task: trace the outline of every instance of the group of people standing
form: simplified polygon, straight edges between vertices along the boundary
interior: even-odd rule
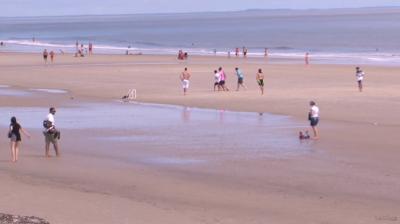
[[[55,52],[53,51],[48,52],[47,49],[44,49],[43,54],[43,58],[46,65],[48,62],[48,57],[50,56],[51,63],[55,62],[54,61],[55,56]]]
[[[80,45],[78,41],[76,41],[75,46],[76,50],[75,57],[83,57],[88,54],[88,55],[92,55],[93,53],[93,44],[90,42],[89,41],[88,46],[86,49],[85,46],[81,43]]]
[[[214,70],[214,79],[213,90],[216,91],[229,91],[229,89],[226,84],[227,75],[221,66],[218,69]],[[180,78],[183,90],[183,94],[186,95],[189,87],[189,80],[191,76],[189,72],[187,67],[185,67],[179,78]],[[247,89],[246,85],[244,83],[244,74],[237,66],[235,69],[235,73],[237,77],[237,86],[236,91],[239,91],[240,87],[244,88],[242,89]],[[264,93],[264,76],[263,72],[261,68],[259,68],[257,73],[256,74],[256,80],[260,90],[262,96]]]
[[[60,132],[55,126],[55,120],[54,116],[57,110],[53,107],[51,107],[48,114],[43,122],[44,129],[43,132],[45,139],[45,156],[50,158],[50,144],[52,144],[56,153],[56,157],[60,155],[58,141],[60,138]],[[13,163],[17,162],[19,157],[19,151],[20,145],[22,141],[22,133],[28,138],[32,136],[20,125],[15,116],[12,116],[8,132],[8,138],[10,139],[11,159]]]

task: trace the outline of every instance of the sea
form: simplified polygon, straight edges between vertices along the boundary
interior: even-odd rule
[[[93,44],[95,53],[108,54],[148,54],[173,55],[182,50],[190,55],[210,55],[227,56],[229,51],[233,55],[236,48],[246,47],[248,51],[248,57],[264,57],[266,47],[270,58],[303,59],[306,52],[310,53],[310,58],[318,63],[400,65],[400,7],[394,7],[378,8],[311,10],[250,10],[234,12],[217,12],[158,14],[108,15],[33,17],[0,17],[0,41],[4,43],[0,48],[0,52],[42,52],[44,48],[62,52],[74,53],[76,49],[76,41],[86,49],[89,43]]]

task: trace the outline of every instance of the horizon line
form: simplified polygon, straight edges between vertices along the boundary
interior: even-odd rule
[[[196,11],[174,12],[149,12],[127,13],[123,13],[119,14],[115,13],[105,14],[76,14],[54,15],[38,15],[16,16],[0,16],[0,18],[30,18],[53,17],[74,17],[97,16],[117,16],[140,15],[171,15],[178,14],[182,15],[185,14],[189,14],[222,13],[220,12],[227,13],[236,13],[256,11],[260,12],[263,11],[295,11],[299,12],[314,11],[318,11],[341,10],[352,10],[375,9],[400,9],[400,6],[366,6],[362,7],[344,7],[322,8],[306,8],[302,9],[286,8],[273,8],[269,9],[265,8],[251,8],[240,10],[226,10],[204,11]]]

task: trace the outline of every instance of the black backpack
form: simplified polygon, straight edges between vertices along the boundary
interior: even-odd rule
[[[47,129],[51,127],[52,127],[52,122],[48,120],[44,120],[43,123],[43,127]]]

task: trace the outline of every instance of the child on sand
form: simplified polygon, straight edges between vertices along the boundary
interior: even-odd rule
[[[303,133],[301,130],[299,133],[299,138],[300,140],[309,139],[310,137],[308,131],[307,130]]]

